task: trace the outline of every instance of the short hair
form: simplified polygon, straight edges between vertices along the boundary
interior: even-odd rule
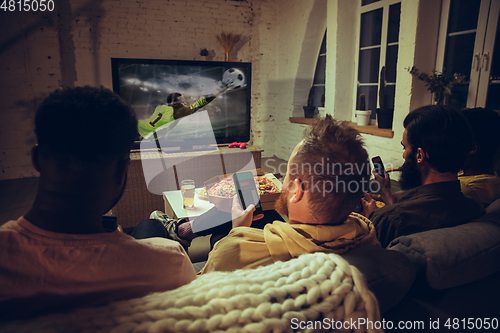
[[[95,162],[100,162],[104,157],[120,158],[128,156],[133,143],[138,136],[137,120],[133,109],[116,94],[110,90],[103,87],[98,88],[87,86],[83,87],[69,88],[57,90],[49,95],[41,104],[35,114],[35,132],[41,152],[44,156],[50,156],[60,161]]]
[[[451,107],[443,105],[429,105],[417,109],[409,113],[404,120],[404,127],[407,131],[407,139],[413,154],[419,148],[423,149],[428,155],[428,163],[432,168],[441,173],[445,173],[449,172],[456,173],[462,169],[467,155],[474,148],[473,135],[470,126],[464,116]]]
[[[178,97],[182,96],[183,95],[177,92],[175,92],[168,95],[166,100],[168,105],[172,105],[177,101]]]
[[[345,122],[339,122],[328,116],[306,130],[303,141],[296,154],[291,161],[290,176],[301,179],[305,190],[310,192],[310,210],[314,216],[323,221],[328,221],[328,224],[341,224],[359,203],[364,192],[368,190],[368,183],[370,176],[370,166],[365,148],[359,132]]]
[[[490,168],[494,161],[495,154],[500,144],[500,137],[497,132],[500,128],[500,114],[492,109],[479,107],[477,108],[468,108],[461,110],[461,112],[469,122],[474,136],[474,140],[479,146],[479,162],[482,168]]]

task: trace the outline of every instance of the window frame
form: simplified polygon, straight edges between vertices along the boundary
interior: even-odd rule
[[[360,86],[377,86],[377,96],[379,89],[379,78],[377,81],[376,85],[373,83],[358,83],[359,67],[359,54],[362,49],[368,49],[375,47],[371,46],[360,48],[361,37],[361,15],[368,12],[374,11],[381,8],[383,9],[382,20],[381,42],[380,47],[380,53],[378,75],[378,79],[380,74],[380,69],[386,65],[387,47],[394,45],[399,45],[399,35],[398,38],[398,42],[391,43],[387,43],[389,22],[389,12],[390,6],[399,3],[402,5],[403,0],[381,0],[362,6],[361,4],[361,0],[359,0],[358,11],[358,19],[356,41],[357,51],[355,54],[355,73],[356,83],[353,89],[353,101],[354,109],[352,112],[351,121],[356,122],[355,112],[354,112],[357,107],[357,100],[358,98],[357,93]],[[396,82],[387,82],[386,86],[396,86]],[[378,96],[376,106],[380,108]],[[400,50],[398,46],[398,62],[399,60],[399,52]],[[401,29],[401,20],[400,22],[399,29]]]

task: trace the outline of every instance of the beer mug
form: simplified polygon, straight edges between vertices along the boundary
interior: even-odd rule
[[[182,180],[181,185],[181,191],[183,199],[183,208],[186,209],[190,209],[194,208],[194,204],[195,186],[194,180]]]

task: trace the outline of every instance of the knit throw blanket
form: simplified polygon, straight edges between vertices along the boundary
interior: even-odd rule
[[[152,294],[139,298],[111,303],[103,307],[78,309],[68,313],[52,314],[27,321],[12,322],[0,328],[1,332],[216,332],[220,331],[241,332],[291,332],[334,331],[344,323],[342,329],[337,331],[380,332],[369,325],[361,329],[358,324],[362,321],[375,323],[380,320],[379,308],[375,297],[369,290],[360,272],[336,254],[315,253],[302,255],[286,262],[277,262],[271,265],[254,269],[239,270],[232,272],[213,272],[200,276],[189,284],[174,290]]]

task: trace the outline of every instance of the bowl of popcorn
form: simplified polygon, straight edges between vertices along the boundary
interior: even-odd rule
[[[236,194],[235,186],[232,178],[232,174],[227,174],[225,175],[220,175],[207,180],[204,187],[207,192],[209,202],[213,203],[220,211],[231,212],[233,198]],[[257,169],[257,173],[254,178],[260,197],[261,206],[263,210],[270,210],[274,209],[274,204],[281,192],[281,184],[277,178],[272,174],[265,174],[261,171]]]

